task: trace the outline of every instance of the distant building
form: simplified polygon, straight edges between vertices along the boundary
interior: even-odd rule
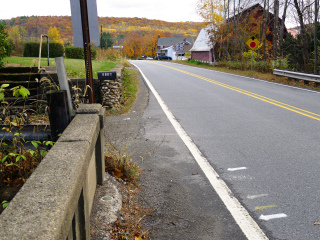
[[[210,63],[214,62],[214,56],[213,54],[214,44],[210,38],[210,33],[212,30],[212,25],[210,25],[205,28],[201,29],[201,30],[191,50],[190,49],[191,55],[191,59]]]
[[[72,19],[73,35],[73,42],[74,46],[79,47],[83,47],[82,23],[81,21],[80,2],[79,0],[70,0],[71,10]],[[96,0],[87,0],[88,15],[89,23],[90,41],[96,45],[96,46],[100,46],[99,30]]]
[[[172,60],[181,60],[185,59],[185,55],[192,47],[194,43],[195,39],[191,37],[175,37],[171,38],[160,38],[158,39],[157,50],[157,55],[164,55],[168,56],[172,58]]]

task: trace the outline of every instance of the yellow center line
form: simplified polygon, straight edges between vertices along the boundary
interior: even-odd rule
[[[206,81],[220,86],[229,89],[243,94],[260,100],[271,104],[282,108],[299,114],[316,120],[320,122],[320,115],[306,110],[289,105],[273,99],[271,99],[261,95],[247,91],[243,89],[237,88],[230,85],[225,84],[199,75],[188,72],[183,70],[168,66],[158,63],[152,62],[152,63],[172,69],[186,74]]]
[[[257,210],[264,210],[268,208],[274,208],[279,206],[275,205],[269,205],[267,206],[258,206],[254,208]]]

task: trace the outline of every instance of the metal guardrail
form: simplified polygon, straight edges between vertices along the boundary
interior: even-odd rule
[[[291,78],[308,81],[315,82],[316,82],[320,83],[320,75],[309,74],[298,72],[288,71],[286,70],[274,69],[273,74],[275,75],[284,76],[290,78]]]

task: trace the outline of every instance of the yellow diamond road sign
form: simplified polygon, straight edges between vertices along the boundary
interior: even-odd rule
[[[259,48],[260,42],[255,36],[252,36],[248,41],[247,39],[246,43],[251,50],[255,50]]]

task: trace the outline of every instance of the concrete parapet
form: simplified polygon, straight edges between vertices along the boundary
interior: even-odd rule
[[[104,176],[103,136],[102,129],[105,110],[101,105],[93,104],[89,107],[86,105],[81,106],[78,113],[53,147],[39,165],[35,171],[0,216],[0,239],[6,240],[53,239],[57,240],[66,239],[90,239],[90,227],[89,223],[91,210],[96,186],[97,183],[102,183]]]

